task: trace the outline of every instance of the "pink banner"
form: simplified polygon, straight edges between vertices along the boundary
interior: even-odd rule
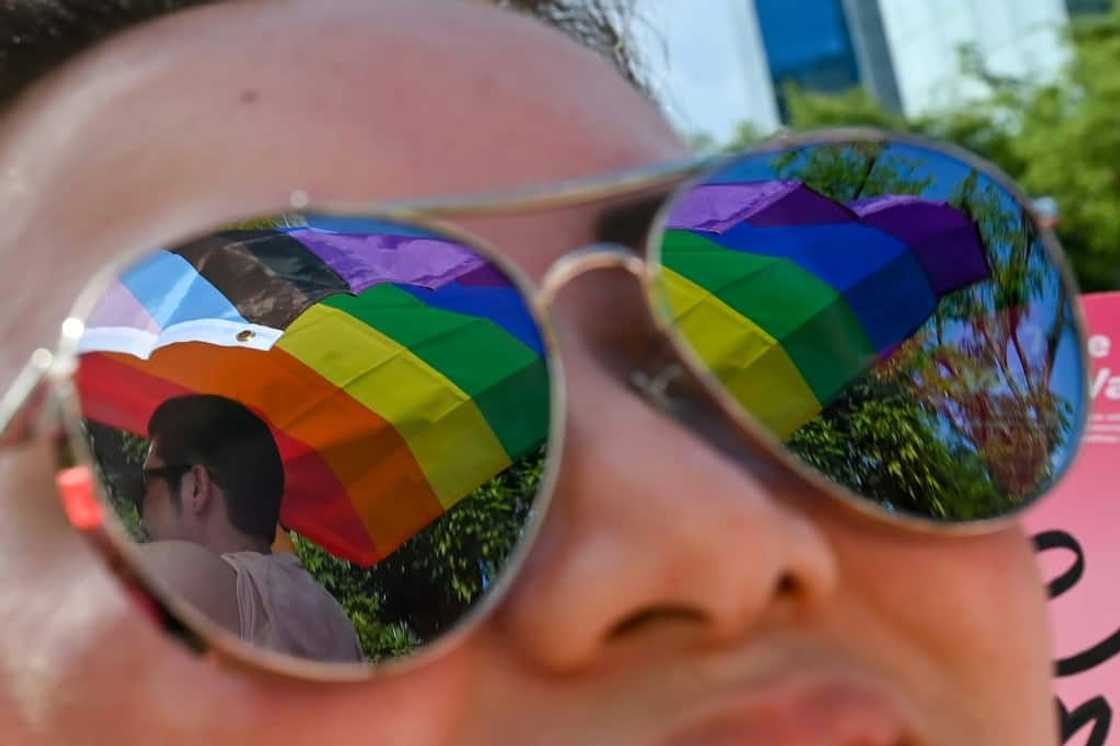
[[[1074,746],[1120,746],[1120,724],[1113,723],[1113,714],[1120,705],[1120,479],[1117,467],[1120,462],[1120,292],[1083,296],[1089,339],[1091,412],[1080,457],[1056,492],[1028,514],[1025,524],[1035,536],[1039,551],[1039,561],[1051,595],[1051,615],[1054,632],[1056,675],[1055,688],[1062,718],[1063,744]]]

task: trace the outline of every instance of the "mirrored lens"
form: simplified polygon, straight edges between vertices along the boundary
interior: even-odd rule
[[[77,378],[85,430],[111,506],[138,546],[142,565],[158,583],[254,646],[302,658],[335,662],[380,661],[416,653],[455,629],[504,583],[535,520],[550,423],[550,373],[542,335],[519,286],[499,264],[470,245],[418,226],[369,218],[287,215],[229,226],[168,250],[154,251],[127,267],[106,289],[86,323]]]
[[[1071,460],[1084,418],[1086,373],[1072,288],[1027,210],[999,181],[972,163],[931,148],[903,142],[836,142],[798,146],[741,157],[687,190],[668,208],[666,224],[653,243],[660,260],[655,289],[658,306],[697,358],[753,419],[824,476],[888,510],[951,523],[992,518],[1017,510],[1047,490]]]

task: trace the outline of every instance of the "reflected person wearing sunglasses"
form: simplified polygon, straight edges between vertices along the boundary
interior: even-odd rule
[[[140,570],[138,582],[165,605],[203,654],[193,655],[154,630],[55,507],[51,439],[34,439],[4,453],[4,477],[1,723],[20,742],[150,742],[632,743],[1049,744],[1056,740],[1043,593],[1014,512],[1046,491],[1071,458],[1085,411],[1078,314],[1054,244],[1000,178],[957,153],[865,132],[786,142],[722,164],[680,163],[684,151],[656,112],[594,56],[530,21],[471,4],[299,2],[218,6],[171,18],[110,42],[22,99],[5,118],[0,145],[7,223],[8,284],[7,362],[42,344],[92,274],[103,272],[67,325],[60,350],[34,359],[65,419],[113,418],[111,363],[184,388],[183,366],[152,369],[187,348],[157,345],[132,358],[92,331],[125,327],[96,323],[114,279],[143,300],[134,279],[159,245],[220,287],[195,252],[220,232],[222,241],[204,257],[246,256],[244,247],[295,241],[304,249],[327,234],[443,247],[470,268],[441,286],[416,289],[407,277],[323,297],[288,325],[250,314],[248,301],[227,293],[248,342],[278,331],[268,350],[224,345],[241,357],[282,352],[314,369],[299,323],[349,314],[395,354],[452,377],[448,362],[393,330],[383,300],[446,311],[452,289],[507,286],[533,333],[513,324],[487,341],[538,350],[547,394],[543,475],[501,574],[452,626],[428,636],[402,660],[357,668],[272,657],[230,638]],[[491,433],[508,458],[485,467],[480,439],[444,440],[455,448],[425,450],[432,429],[413,429],[403,399],[369,402],[406,446],[375,452],[419,465],[424,484],[451,517],[466,486],[485,483],[536,442],[527,434],[519,447],[485,404],[495,383],[470,396],[482,415],[458,433]],[[423,527],[368,520],[367,538],[375,567]],[[134,570],[135,554],[110,519],[103,549]],[[294,190],[302,196],[283,228],[247,219],[290,209]],[[919,431],[935,449],[907,460],[905,434]],[[922,226],[956,235],[950,261]],[[481,454],[444,473],[446,452]],[[23,417],[35,409],[16,396],[4,401]],[[268,233],[229,237],[229,225]],[[293,46],[313,50],[293,65]],[[481,317],[483,304],[455,311]],[[892,414],[891,428],[866,428]],[[277,400],[253,400],[266,414]]]

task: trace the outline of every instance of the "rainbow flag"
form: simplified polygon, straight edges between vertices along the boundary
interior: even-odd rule
[[[497,267],[470,249],[423,230],[370,219],[348,219],[343,225],[314,220],[292,228],[223,231],[171,250],[154,252],[129,269],[109,288],[90,317],[82,343],[77,381],[86,418],[143,435],[152,412],[166,399],[190,393],[220,394],[249,406],[271,426],[287,471],[281,522],[342,557],[367,566],[379,561],[466,495],[545,443],[549,419],[549,380],[542,339],[520,293]]]
[[[966,214],[948,204],[904,195],[891,195],[846,205],[825,197],[799,181],[763,180],[704,184],[695,188],[671,212],[661,246],[662,264],[658,284],[669,313],[694,350],[751,414],[782,440],[815,417],[852,382],[918,330],[931,317],[941,297],[991,276],[988,261],[977,226]]]

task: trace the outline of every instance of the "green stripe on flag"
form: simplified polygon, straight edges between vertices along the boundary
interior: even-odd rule
[[[700,358],[746,410],[780,439],[784,440],[821,412],[821,406],[809,386],[784,348],[762,329],[707,291],[667,267],[661,266],[657,282],[675,325]]]
[[[380,331],[405,347],[464,391],[474,400],[511,459],[515,460],[540,446],[547,436],[549,420],[549,380],[545,361],[530,348],[488,319],[430,307],[414,296],[390,284],[373,286],[359,296],[337,295],[325,300],[324,304],[345,312]]]
[[[662,246],[662,260],[666,266],[714,295],[779,341],[792,359],[820,402],[828,403],[849,383],[868,369],[875,361],[875,351],[860,322],[843,297],[822,280],[788,260],[727,248],[689,231],[667,230]]]

